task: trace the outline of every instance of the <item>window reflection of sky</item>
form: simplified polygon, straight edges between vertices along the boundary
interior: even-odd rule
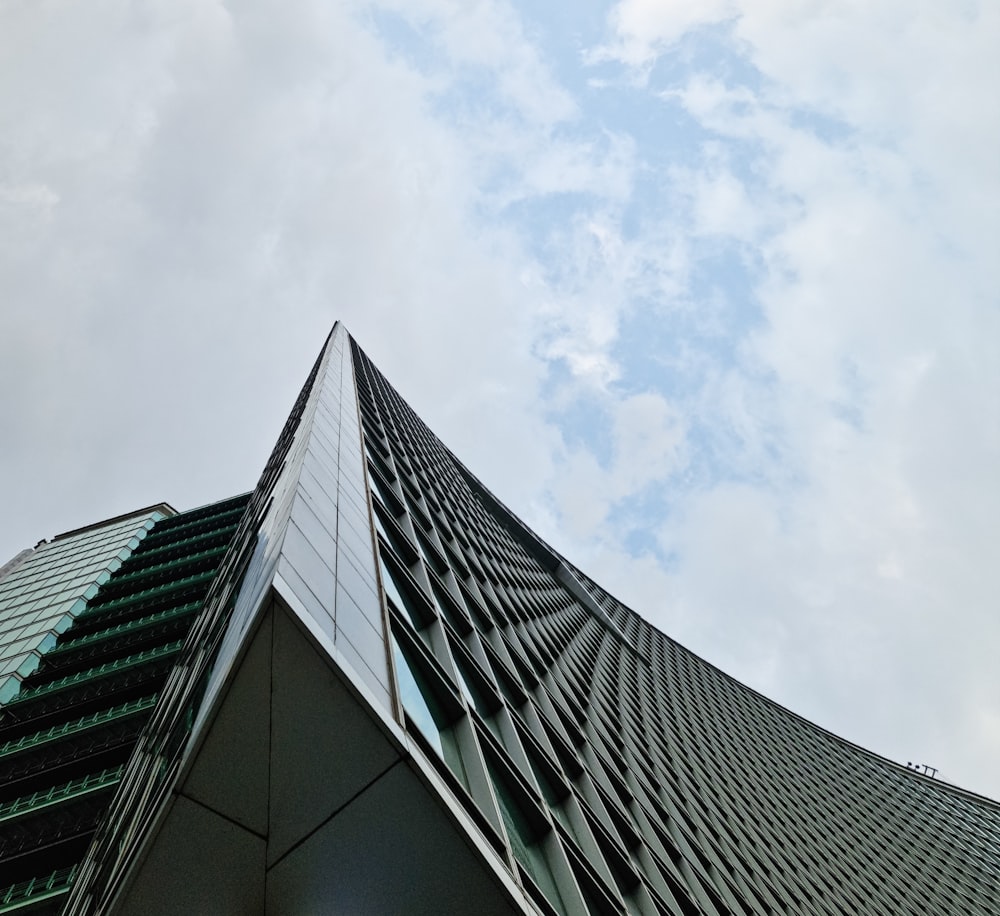
[[[407,660],[394,637],[392,643],[400,696],[407,715],[420,732],[443,758],[444,754],[438,727],[429,705]]]

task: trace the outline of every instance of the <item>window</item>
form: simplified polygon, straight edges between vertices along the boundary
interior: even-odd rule
[[[400,699],[408,720],[445,763],[465,788],[469,788],[468,776],[452,722],[461,714],[459,702],[443,684],[435,684],[435,675],[420,658],[418,649],[409,643],[405,635],[392,633],[391,638]]]
[[[440,722],[443,717],[439,709],[436,717],[431,707],[433,696],[426,679],[417,675],[393,634],[392,645],[401,702],[408,718],[443,759],[444,751],[440,736]]]
[[[516,788],[510,775],[503,772],[503,768],[498,762],[488,761],[488,770],[508,838],[514,857],[551,905],[561,913],[566,913],[566,907],[558,888],[554,874],[543,847],[544,836],[529,818],[526,806],[532,804],[526,799],[518,798],[524,794]],[[535,811],[536,818],[547,830],[548,826],[540,812]]]
[[[394,573],[392,566],[379,556],[382,583],[388,599],[391,604],[412,627],[416,631],[422,631],[429,621],[427,617],[429,612],[425,611],[422,615],[421,610],[415,601],[409,598],[408,593],[401,581],[403,577]]]

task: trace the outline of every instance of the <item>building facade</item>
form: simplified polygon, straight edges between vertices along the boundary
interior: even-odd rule
[[[545,544],[495,498],[425,426],[339,324],[322,349],[254,493],[178,516],[165,505],[56,539],[0,569],[0,628],[6,681],[0,681],[0,913],[649,914],[976,914],[1000,912],[1000,806],[849,744],[750,690],[669,639]]]

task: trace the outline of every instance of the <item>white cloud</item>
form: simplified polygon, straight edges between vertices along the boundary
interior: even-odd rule
[[[998,82],[998,11],[987,5],[624,2],[614,8],[594,97],[567,89],[531,26],[505,2],[328,3],[267,4],[15,5],[0,36],[0,289],[0,354],[1,496],[7,522],[1,560],[35,538],[167,496],[184,507],[251,486],[323,335],[338,316],[467,465],[515,506],[530,506],[579,565],[706,656],[837,730],[902,759],[934,746],[943,775],[993,787],[1000,685],[987,650],[1000,638],[995,617],[1000,419],[996,312],[1000,129],[988,93]],[[673,566],[625,550],[626,527],[610,521],[628,500],[667,483],[672,510],[653,533]],[[726,291],[694,285],[721,250],[743,257],[759,317],[737,331],[727,326]],[[634,367],[668,362],[653,343],[622,338],[636,317],[679,336],[670,364],[696,380],[680,391]],[[544,411],[575,407],[602,427],[601,457],[553,427]],[[379,14],[409,22],[428,53],[387,46],[377,32]],[[688,45],[704,29],[741,67],[714,68]],[[551,366],[566,367],[549,401],[539,395]],[[686,151],[679,112],[703,132]],[[613,79],[616,59],[648,82]],[[726,460],[706,461],[704,436]]]
[[[579,113],[574,98],[554,79],[549,65],[531,39],[513,7],[497,0],[377,0],[372,6],[377,9],[388,10],[417,25],[435,40],[445,53],[442,59],[455,68],[468,67],[490,73],[496,81],[500,96],[508,105],[511,113],[535,125],[548,126],[573,118]]]
[[[662,395],[652,392],[644,392],[624,399],[614,408],[614,443],[616,490],[621,495],[634,494],[653,481],[665,479],[677,471],[684,463],[683,449],[686,431],[683,420]]]
[[[688,459],[686,424],[683,417],[661,394],[649,391],[624,396],[605,390],[600,400],[603,416],[594,420],[609,456],[604,462],[598,460],[590,448],[578,445],[565,449],[551,469],[554,475],[552,485],[553,508],[559,521],[554,534],[555,540],[576,557],[585,556],[605,569],[607,562],[595,553],[594,545],[600,544],[603,551],[616,555],[625,554],[620,542],[623,532],[610,522],[609,515],[624,500],[640,495],[652,485],[661,484],[683,469]],[[593,411],[594,401],[585,401]],[[582,568],[591,570],[581,559]]]
[[[579,112],[507,4],[426,3],[394,7],[436,42],[433,63],[425,68],[386,48],[372,24],[369,5],[302,2],[287,4],[152,4],[140,12],[113,3],[85,14],[68,4],[16,8],[1,37],[0,121],[3,125],[0,280],[8,306],[0,314],[0,380],[5,391],[25,393],[0,405],[6,441],[19,443],[1,455],[10,554],[28,540],[166,496],[184,507],[251,485],[331,321],[341,317],[401,389],[479,475],[511,499],[536,500],[559,436],[545,425],[537,392],[543,367],[535,344],[539,322],[556,313],[575,327],[576,313],[571,287],[552,283],[501,214],[484,222],[482,213],[498,206],[497,189],[480,184],[492,168],[510,173],[506,201],[566,193],[622,197],[629,187],[630,145],[598,129],[579,139],[558,132]],[[484,74],[489,104],[500,103],[502,118],[485,107],[472,133],[465,113],[438,110],[442,93],[459,88],[470,69]],[[604,322],[595,311],[590,327],[601,337]],[[505,443],[502,450],[481,432],[487,427]]]
[[[22,8],[5,33],[0,107],[6,126],[3,171],[11,176],[0,205],[0,233],[13,242],[0,252],[0,278],[8,304],[0,317],[3,389],[26,393],[3,401],[3,424],[18,450],[3,452],[10,553],[32,534],[14,520],[32,514],[37,535],[166,496],[185,506],[251,485],[326,329],[339,316],[385,365],[399,367],[395,379],[432,418],[474,429],[486,423],[482,406],[497,394],[492,427],[506,430],[526,466],[517,470],[483,452],[474,433],[454,444],[479,469],[520,491],[545,470],[544,431],[532,405],[539,370],[529,341],[539,289],[528,295],[515,278],[526,259],[507,230],[473,226],[475,162],[456,135],[427,111],[428,78],[386,56],[379,42],[346,7],[302,3],[233,9],[201,4],[149,8],[140,16],[114,5],[83,16],[67,7],[62,27],[51,27],[56,10]]]
[[[993,608],[1000,585],[996,525],[1000,504],[995,468],[1000,458],[1000,341],[995,294],[1000,269],[991,248],[999,233],[1000,176],[987,151],[1000,149],[1000,121],[992,113],[989,91],[998,82],[1000,17],[991,5],[738,3],[694,5],[624,1],[610,19],[615,34],[603,51],[650,75],[654,61],[693,29],[712,25],[758,77],[743,84],[692,72],[663,92],[665,105],[679,102],[714,138],[711,153],[682,175],[689,191],[691,226],[700,234],[734,240],[760,258],[755,296],[764,320],[742,341],[737,364],[705,385],[702,409],[739,432],[744,480],[680,494],[677,514],[662,527],[663,548],[680,557],[672,594],[689,611],[672,631],[736,674],[794,701],[796,709],[868,746],[904,760],[931,747],[944,776],[996,794],[994,756],[998,681],[988,649],[1000,636]],[[733,607],[747,608],[748,621],[734,624]]]
[[[609,18],[614,32],[613,41],[594,54],[598,59],[617,58],[634,67],[644,67],[653,63],[658,55],[675,44],[691,30],[707,24],[723,21],[735,15],[737,4],[732,0],[631,0],[622,0],[614,6]]]

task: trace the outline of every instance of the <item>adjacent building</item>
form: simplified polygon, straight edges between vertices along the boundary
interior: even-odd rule
[[[612,914],[738,916],[745,914],[979,914],[1000,912],[1000,805],[851,745],[759,695],[680,646],[602,589],[519,521],[427,428],[339,324],[322,349],[254,492],[180,515],[164,504],[55,538],[0,567],[0,912],[90,914]]]

